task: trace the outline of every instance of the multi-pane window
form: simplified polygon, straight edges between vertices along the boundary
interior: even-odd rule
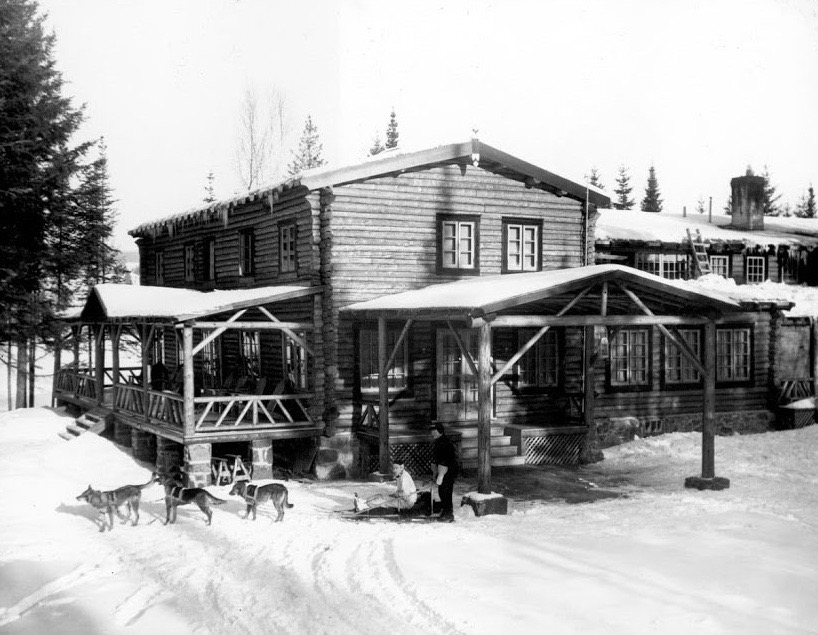
[[[165,359],[164,344],[164,335],[162,331],[158,331],[152,341],[151,352],[151,364],[164,363]]]
[[[184,278],[186,282],[195,281],[195,244],[186,244],[184,247]]]
[[[360,329],[360,384],[362,390],[377,390],[379,386],[379,364],[378,331],[373,329]],[[401,389],[407,387],[408,367],[408,343],[406,337],[395,354],[393,363],[387,374],[388,388]],[[394,330],[387,330],[386,344],[389,355],[393,351],[400,335],[400,331]]]
[[[687,357],[677,345],[665,338],[665,382],[669,384],[675,384],[696,383],[700,381],[700,375],[692,361]],[[697,329],[679,329],[678,334],[695,356],[700,360],[701,332]]]
[[[209,341],[202,350],[202,371],[203,387],[208,388],[218,388],[221,384],[221,360],[219,343],[221,338],[216,337]],[[205,330],[202,337],[206,337],[211,333]]]
[[[260,375],[260,331],[240,331],[241,357],[243,375],[248,377],[257,379]]]
[[[765,281],[766,277],[766,258],[763,256],[747,256],[746,261],[746,282],[749,284],[761,283]]]
[[[440,263],[442,269],[476,270],[477,264],[477,220],[448,217],[440,220]]]
[[[244,231],[239,234],[239,275],[244,276],[249,276],[254,274],[255,242],[255,237],[253,231]]]
[[[610,384],[618,386],[644,386],[649,384],[650,377],[649,354],[649,331],[642,329],[627,330],[623,329],[616,334],[610,348]]]
[[[212,281],[216,279],[216,261],[215,238],[209,238],[204,241],[203,249],[204,247],[204,274],[205,280]]]
[[[161,287],[164,283],[164,251],[157,251],[155,254],[155,284]]]
[[[560,364],[558,331],[552,328],[543,335],[520,359],[518,363],[518,387],[556,387],[559,383],[559,372]],[[520,329],[518,345],[522,346],[536,334],[536,329]]]
[[[747,326],[737,328],[718,328],[716,334],[716,354],[717,370],[716,377],[717,381],[748,381],[751,376],[751,330]]]
[[[729,278],[729,256],[721,255],[719,256],[713,255],[709,257],[711,273],[725,278]]]
[[[505,255],[505,269],[510,272],[519,271],[538,271],[540,267],[540,223],[504,221],[505,241],[504,247]]]
[[[294,340],[285,333],[282,333],[283,341],[283,351],[284,357],[283,362],[286,376],[296,389],[308,389],[308,375],[307,352],[301,344]],[[306,337],[306,332],[297,332],[296,335],[304,342]]]
[[[293,223],[280,226],[279,239],[280,269],[281,273],[294,272],[297,268],[297,239],[296,225]]]
[[[640,252],[636,254],[636,268],[643,271],[668,279],[687,279],[689,276],[689,257],[685,254],[666,254]]]

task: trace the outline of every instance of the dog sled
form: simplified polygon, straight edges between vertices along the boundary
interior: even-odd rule
[[[348,510],[340,510],[336,512],[341,519],[352,521],[409,523],[424,523],[437,521],[440,510],[440,502],[433,503],[431,491],[420,491],[416,503],[412,507],[400,509],[384,506],[368,508],[358,511],[354,509]]]

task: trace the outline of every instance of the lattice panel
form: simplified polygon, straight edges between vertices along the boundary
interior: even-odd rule
[[[406,468],[413,477],[424,476],[430,474],[430,468],[432,456],[432,448],[431,443],[414,443],[410,444],[401,444],[390,446],[390,460],[393,462],[403,462]],[[377,452],[377,446],[373,446],[375,451],[370,454],[370,463],[369,468],[371,473],[379,469],[379,458]]]
[[[525,451],[526,463],[538,465],[543,464],[552,464],[565,465],[574,464],[578,462],[584,434],[564,434],[560,435],[534,436],[525,438]]]

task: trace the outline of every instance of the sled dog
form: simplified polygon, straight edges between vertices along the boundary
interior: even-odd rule
[[[246,480],[238,480],[234,484],[229,493],[231,495],[236,495],[243,498],[247,506],[245,519],[249,517],[252,510],[252,520],[256,519],[257,504],[272,502],[277,512],[276,522],[282,521],[285,508],[291,508],[295,505],[288,503],[288,489],[283,485],[276,483],[261,485],[253,484]]]
[[[165,488],[166,519],[164,524],[175,523],[177,516],[177,506],[195,503],[207,518],[207,525],[211,525],[212,513],[210,505],[221,505],[227,501],[215,497],[203,488],[185,488],[176,477],[165,474],[158,474],[158,480]]]
[[[116,512],[118,517],[125,522],[130,519],[132,512],[134,516],[131,526],[137,526],[139,519],[139,506],[142,490],[154,483],[157,479],[156,473],[152,473],[151,478],[147,483],[139,485],[128,485],[109,491],[94,490],[90,484],[86,490],[75,498],[79,501],[84,501],[90,504],[100,512],[102,524],[99,531],[105,531],[105,518],[108,517],[108,530],[113,529],[113,513]],[[127,515],[123,516],[119,509],[122,505],[127,505]]]

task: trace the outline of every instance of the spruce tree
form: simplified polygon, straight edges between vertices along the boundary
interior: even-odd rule
[[[84,284],[90,286],[110,281],[119,253],[112,245],[113,228],[116,221],[115,203],[109,181],[107,151],[104,141],[100,140],[99,155],[85,170],[78,194],[84,214],[83,249],[79,255],[84,271]]]
[[[816,218],[816,205],[813,185],[811,183],[807,194],[803,195],[796,206],[795,215],[802,218]]]
[[[641,203],[641,210],[644,212],[659,213],[662,211],[662,201],[660,194],[654,166],[650,166],[649,171],[645,195]]]
[[[392,149],[398,147],[398,140],[399,136],[398,129],[398,125],[394,108],[393,108],[390,114],[390,118],[388,126],[387,125],[386,136],[385,149]]]
[[[373,156],[379,154],[384,151],[384,147],[381,141],[380,137],[377,132],[373,140],[373,144],[369,151],[369,156]]]
[[[313,123],[309,115],[306,120],[304,129],[298,147],[298,152],[293,152],[293,159],[288,166],[288,175],[295,176],[302,173],[307,170],[325,165],[325,161],[321,156],[323,147],[319,139],[318,129]]]
[[[632,208],[634,204],[634,200],[629,198],[632,188],[630,184],[630,178],[626,166],[622,165],[619,168],[616,180],[617,185],[614,191],[616,198],[613,204],[615,209],[623,210],[627,210]]]
[[[216,199],[214,192],[214,185],[215,177],[212,169],[208,174],[206,178],[205,192],[205,196],[202,201],[207,204],[215,203]]]
[[[595,166],[591,168],[590,173],[585,175],[586,182],[591,185],[603,191],[605,188],[601,181],[601,176],[597,168]]]
[[[706,205],[704,199],[700,196],[697,202],[696,207],[696,211],[701,214],[704,214],[706,211]]]
[[[763,205],[764,215],[771,216],[778,216],[780,211],[778,202],[782,195],[776,193],[777,188],[772,185],[770,172],[768,167],[765,166],[763,175],[764,181],[764,194]]]

